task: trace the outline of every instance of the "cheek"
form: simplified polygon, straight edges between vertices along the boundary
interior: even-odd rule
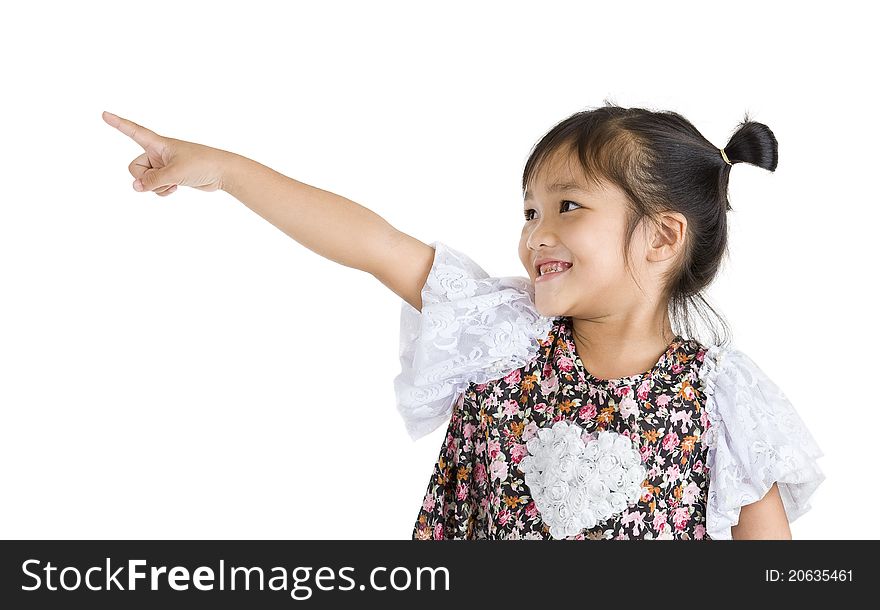
[[[572,286],[590,293],[599,295],[618,288],[624,276],[623,263],[622,258],[614,252],[599,247],[586,252],[577,253],[577,262],[573,268],[572,280],[576,280]]]
[[[536,274],[532,267],[533,254],[529,250],[524,241],[521,240],[518,250],[518,254],[526,276],[532,276]]]
[[[606,231],[592,231],[588,239],[582,241],[582,245],[575,253],[577,260],[581,261],[596,272],[605,275],[610,274],[619,274],[624,264],[622,250],[622,244],[609,227]]]

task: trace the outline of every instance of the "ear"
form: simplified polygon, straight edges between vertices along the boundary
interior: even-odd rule
[[[650,240],[650,246],[647,253],[648,260],[657,262],[665,260],[676,256],[683,247],[686,236],[687,226],[687,218],[679,212],[668,211],[661,214],[652,232]]]

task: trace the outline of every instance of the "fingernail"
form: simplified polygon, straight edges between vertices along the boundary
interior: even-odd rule
[[[137,191],[141,191],[143,190],[143,186],[140,180],[139,179],[135,181],[134,185],[134,189]]]

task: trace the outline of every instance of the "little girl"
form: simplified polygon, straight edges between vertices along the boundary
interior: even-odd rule
[[[727,250],[727,188],[731,165],[743,162],[775,171],[778,144],[768,126],[745,119],[722,150],[715,147],[680,114],[609,105],[572,115],[554,126],[534,147],[523,173],[524,221],[518,253],[529,277],[492,277],[468,256],[436,240],[429,246],[399,231],[369,210],[341,196],[301,183],[235,153],[160,136],[130,121],[105,112],[104,120],[135,140],[146,151],[129,165],[136,189],[168,196],[181,184],[204,190],[225,190],[309,249],[341,264],[369,272],[402,298],[400,359],[402,371],[394,380],[398,409],[413,440],[449,422],[413,531],[413,539],[694,539],[791,538],[789,524],[810,509],[809,498],[825,478],[816,461],[823,453],[785,395],[750,358],[716,334],[706,344],[695,338],[688,307],[701,303]]]

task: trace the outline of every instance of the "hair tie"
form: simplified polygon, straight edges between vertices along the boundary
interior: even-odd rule
[[[732,165],[726,154],[724,149],[722,148],[723,149],[719,149],[724,160],[727,164]]]

